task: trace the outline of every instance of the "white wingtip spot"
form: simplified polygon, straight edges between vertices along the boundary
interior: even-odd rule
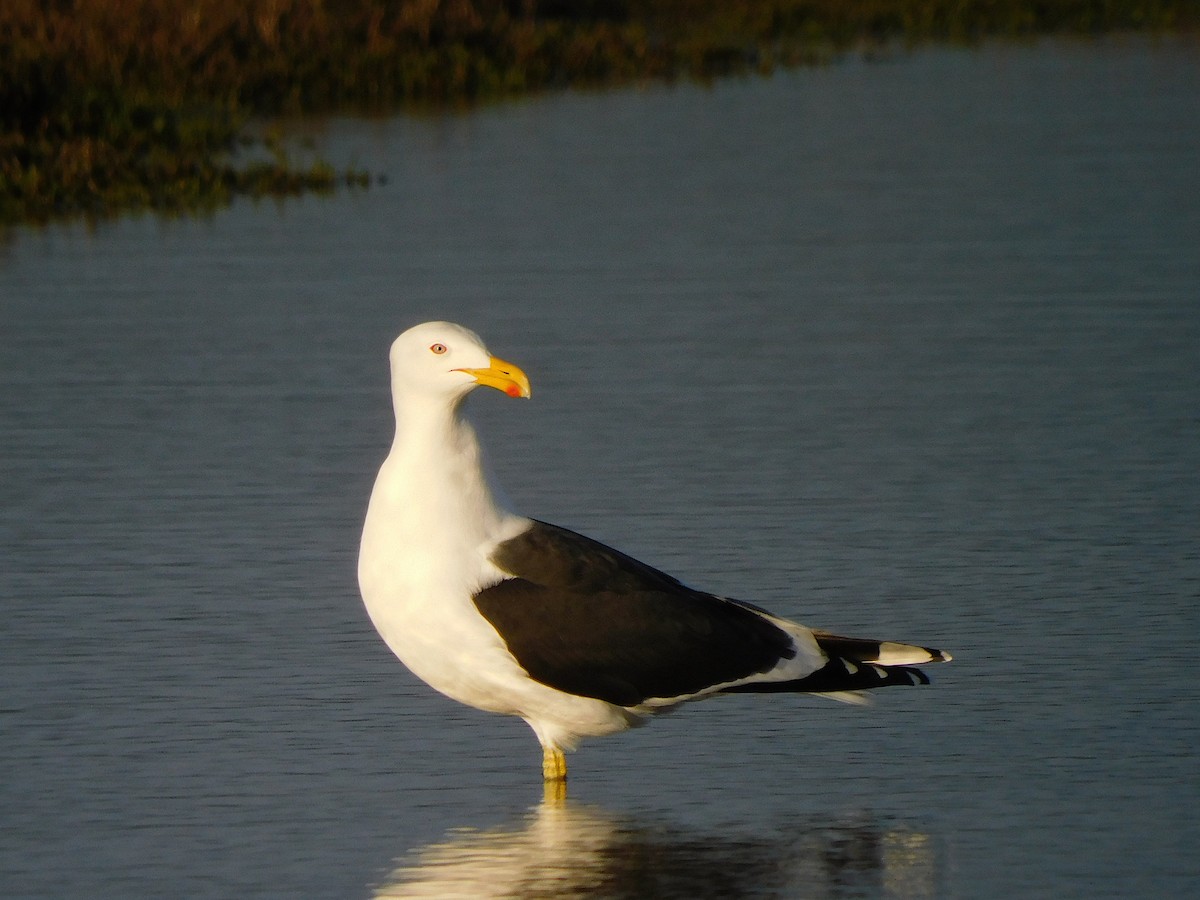
[[[914,665],[939,659],[926,649],[921,647],[894,642],[880,642],[878,656],[875,661],[885,666],[904,665]]]

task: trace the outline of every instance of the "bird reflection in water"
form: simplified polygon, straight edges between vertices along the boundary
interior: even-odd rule
[[[892,827],[864,816],[792,827],[769,834],[710,833],[674,825],[646,822],[597,808],[549,798],[516,823],[485,830],[463,829],[452,832],[445,840],[412,851],[375,891],[374,898],[623,898],[854,897],[931,898],[936,896],[938,863],[930,836],[906,827]]]

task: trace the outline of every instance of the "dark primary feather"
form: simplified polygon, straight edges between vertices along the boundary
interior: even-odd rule
[[[884,642],[872,639],[845,637],[818,630],[814,632],[814,636],[821,648],[832,657],[842,657],[850,661],[868,663],[879,662],[883,643],[888,643],[896,646],[895,642]],[[900,644],[908,651],[922,651],[929,656],[928,662],[948,661],[948,655],[937,649],[905,644]],[[927,660],[915,660],[920,663]]]
[[[921,669],[909,666],[882,666],[867,664],[860,665],[849,660],[837,658],[830,660],[825,666],[805,678],[786,681],[759,682],[726,688],[724,693],[822,693],[866,690],[890,686],[910,686],[929,683],[929,679]]]
[[[890,686],[908,686],[929,684],[929,677],[913,664],[883,665],[877,662],[881,653],[881,642],[877,640],[845,637],[815,630],[814,635],[819,647],[830,657],[825,666],[801,679],[742,685],[726,689],[730,693],[777,693],[858,691]],[[930,662],[941,661],[947,658],[940,650],[904,645],[915,651],[923,651],[928,654]]]
[[[780,660],[795,656],[791,637],[747,605],[690,589],[668,575],[589,538],[536,520],[529,530],[498,546],[492,557],[497,566],[515,576],[481,591],[474,599],[478,609],[498,631],[517,660],[533,679],[568,693],[598,698],[621,706],[635,706],[649,699],[679,697],[772,669]]]

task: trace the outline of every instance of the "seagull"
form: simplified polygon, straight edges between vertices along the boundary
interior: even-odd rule
[[[359,586],[368,615],[386,644],[415,675],[442,694],[477,709],[520,717],[532,728],[543,749],[543,778],[547,785],[566,782],[566,756],[582,739],[621,732],[683,703],[729,693],[813,693],[848,702],[863,702],[862,690],[929,683],[918,665],[951,660],[947,652],[898,642],[840,636],[800,625],[752,604],[698,590],[657,569],[581,534],[513,512],[501,504],[484,468],[479,438],[463,412],[465,398],[482,385],[519,399],[531,397],[530,380],[519,367],[492,355],[476,333],[449,322],[427,322],[406,330],[392,343],[389,356],[396,435],[374,483],[363,528],[358,567]]]

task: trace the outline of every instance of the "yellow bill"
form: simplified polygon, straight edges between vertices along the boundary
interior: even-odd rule
[[[489,361],[489,366],[485,368],[466,368],[456,369],[474,377],[479,384],[497,389],[514,398],[528,398],[532,395],[528,377],[518,366],[493,356]]]

